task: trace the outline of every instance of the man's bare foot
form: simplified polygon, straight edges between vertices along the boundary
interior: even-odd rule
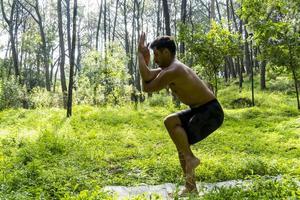
[[[196,157],[192,157],[190,158],[186,158],[186,176],[192,176],[193,174],[193,170],[200,164],[200,160]]]
[[[185,185],[186,191],[197,191],[196,182],[196,180],[194,170],[193,170],[192,174],[187,176],[186,175],[186,180]]]

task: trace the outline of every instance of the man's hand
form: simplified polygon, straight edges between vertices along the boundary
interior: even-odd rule
[[[138,52],[142,54],[144,58],[146,64],[148,65],[150,60],[150,52],[148,48],[149,44],[146,45],[148,46],[145,46],[146,36],[144,32],[142,32],[142,33],[139,40],[138,48]]]

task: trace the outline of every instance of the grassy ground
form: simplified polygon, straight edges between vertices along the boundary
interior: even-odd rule
[[[182,184],[183,182],[175,148],[170,139],[162,123],[164,116],[179,110],[171,106],[161,106],[151,107],[147,105],[139,105],[136,109],[132,106],[114,107],[107,107],[75,106],[72,119],[65,119],[66,112],[62,109],[12,110],[0,111],[0,199],[111,199],[105,194],[100,192],[101,187],[108,185],[123,185],[158,184],[168,182]],[[196,171],[197,181],[212,182],[235,179],[253,179],[255,183],[246,190],[237,188],[216,190],[202,198],[207,199],[239,199],[243,198],[254,199],[284,199],[288,196],[296,198],[300,196],[300,189],[293,182],[293,178],[300,179],[300,113],[296,108],[296,102],[293,95],[285,92],[274,91],[256,92],[256,107],[250,108],[233,108],[232,100],[251,96],[247,88],[240,93],[236,92],[237,86],[232,84],[221,89],[218,95],[225,111],[225,120],[223,126],[205,140],[193,146],[193,151],[202,159],[202,164]],[[269,175],[273,176],[283,174],[284,178],[282,182],[267,181],[262,176]],[[160,97],[154,96],[155,101],[159,101]]]

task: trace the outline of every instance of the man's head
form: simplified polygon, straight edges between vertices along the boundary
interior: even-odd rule
[[[174,38],[170,36],[161,36],[157,38],[151,43],[150,47],[154,52],[154,61],[161,67],[168,67],[169,65],[175,57],[176,53],[176,44]]]

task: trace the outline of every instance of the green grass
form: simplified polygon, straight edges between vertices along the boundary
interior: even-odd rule
[[[104,185],[122,185],[159,184],[167,182],[183,184],[175,147],[172,143],[163,125],[163,118],[169,114],[178,110],[171,106],[163,107],[150,107],[145,103],[136,109],[132,106],[112,107],[75,106],[72,118],[66,120],[66,113],[63,109],[7,110],[0,112],[0,199],[108,199],[113,198],[99,191]],[[222,88],[218,95],[225,111],[225,120],[222,127],[206,139],[192,147],[193,151],[201,158],[202,164],[196,171],[197,181],[212,182],[236,179],[254,179],[256,184],[248,190],[236,188],[217,190],[202,198],[207,199],[239,199],[238,197],[253,199],[257,197],[268,199],[268,193],[280,187],[277,197],[294,196],[299,195],[299,188],[293,185],[291,181],[293,177],[299,180],[300,174],[300,113],[296,108],[295,97],[291,94],[268,91],[262,92],[256,91],[256,107],[248,108],[232,109],[231,102],[235,99],[243,97],[250,97],[248,84],[241,93],[236,92],[237,88],[235,84]],[[284,173],[286,182],[268,182],[255,178],[267,175],[275,176]]]

